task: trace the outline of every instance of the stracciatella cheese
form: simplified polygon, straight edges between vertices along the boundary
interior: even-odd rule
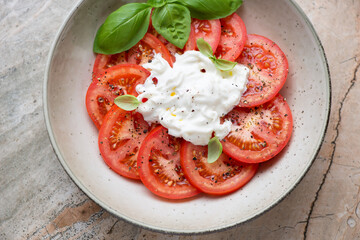
[[[241,97],[245,90],[249,74],[249,69],[243,65],[237,64],[232,71],[227,72],[217,69],[212,61],[198,51],[188,51],[181,55],[176,54],[176,61],[171,68],[166,60],[163,59],[160,54],[156,54],[153,61],[142,66],[151,70],[151,74],[147,79],[143,85],[139,85],[135,88],[139,94],[138,99],[141,103],[137,111],[142,114],[145,120],[150,123],[159,123],[163,126],[168,129],[169,134],[176,137],[182,137],[186,140],[196,145],[207,145],[213,133],[220,139],[224,138],[231,130],[231,122],[227,121],[221,123],[220,118],[225,115],[235,107],[239,102]]]

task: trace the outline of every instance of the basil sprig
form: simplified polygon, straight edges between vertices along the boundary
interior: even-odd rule
[[[117,10],[110,14],[104,23],[99,29],[96,35],[93,48],[93,52],[105,54],[116,54],[128,50],[141,40],[147,32],[149,25],[151,12],[153,9],[152,19],[155,30],[171,43],[180,48],[184,47],[190,35],[191,23],[191,17],[202,19],[216,19],[225,17],[236,11],[238,7],[242,4],[243,0],[148,0],[147,3],[131,3],[124,5]]]
[[[221,143],[219,139],[216,136],[211,139],[210,140],[208,144],[208,157],[207,161],[208,163],[212,163],[216,161],[220,156],[222,153],[223,148]]]
[[[120,108],[126,111],[132,111],[138,108],[140,102],[135,96],[131,95],[123,95],[116,98],[115,97],[114,103]]]
[[[197,46],[200,52],[204,55],[210,58],[218,69],[224,71],[230,71],[235,67],[237,63],[222,59],[218,59],[213,53],[213,51],[210,45],[202,38],[201,38],[197,40]]]

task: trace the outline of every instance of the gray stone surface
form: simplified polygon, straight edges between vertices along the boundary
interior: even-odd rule
[[[318,157],[304,179],[290,195],[273,209],[249,223],[221,232],[207,235],[189,236],[166,235],[145,230],[119,220],[103,210],[82,193],[66,174],[57,159],[49,141],[45,127],[42,106],[42,88],[45,65],[50,46],[61,24],[76,1],[64,0],[39,0],[35,1],[15,0],[0,0],[0,203],[0,239],[170,239],[360,239],[360,213],[359,200],[360,146],[357,140],[360,132],[360,127],[358,123],[360,86],[357,81],[360,76],[359,66],[360,60],[360,0],[329,1],[323,0],[296,0],[312,21],[323,43],[329,62],[333,86],[332,111],[329,128],[322,148]]]

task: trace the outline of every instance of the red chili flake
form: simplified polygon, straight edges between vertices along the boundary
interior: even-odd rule
[[[157,85],[158,81],[158,80],[155,76],[152,80],[155,85]]]
[[[148,101],[148,98],[143,98],[142,101],[144,103]]]

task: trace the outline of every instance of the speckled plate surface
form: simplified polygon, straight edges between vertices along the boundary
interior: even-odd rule
[[[44,106],[46,122],[52,144],[63,167],[74,181],[87,195],[104,208],[115,215],[140,226],[159,231],[177,233],[201,233],[224,229],[247,221],[263,213],[284,198],[297,184],[305,174],[315,158],[323,140],[329,117],[331,93],[329,75],[325,56],[320,42],[308,19],[294,2],[287,0],[275,0],[271,1],[257,0],[246,1],[238,12],[245,22],[248,32],[263,35],[275,41],[282,49],[288,57],[290,70],[288,79],[281,93],[287,100],[292,110],[294,119],[294,132],[289,144],[280,155],[271,161],[261,165],[259,171],[251,182],[235,193],[222,197],[211,197],[204,195],[185,201],[168,201],[157,197],[150,193],[141,183],[123,178],[111,171],[102,160],[97,145],[97,131],[87,114],[85,106],[85,94],[91,79],[92,65],[96,56],[92,53],[93,40],[97,30],[108,14],[129,1],[110,0],[106,1],[84,0],[73,10],[60,30],[49,56],[44,86]]]

